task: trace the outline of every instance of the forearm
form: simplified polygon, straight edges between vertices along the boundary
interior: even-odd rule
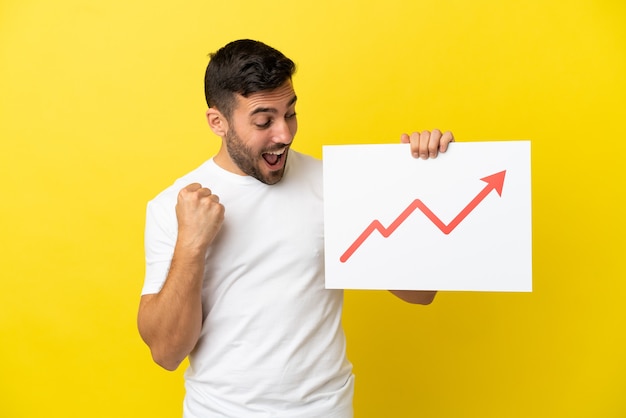
[[[194,348],[200,335],[202,324],[202,301],[201,296],[204,271],[204,253],[200,251],[191,251],[187,249],[182,249],[177,246],[165,284],[159,293],[152,295],[144,295],[141,299],[138,318],[138,328],[143,339],[150,348],[154,361],[165,369],[174,370]]]
[[[390,290],[391,293],[408,303],[426,305],[430,304],[434,299],[438,291],[423,291],[401,290]]]

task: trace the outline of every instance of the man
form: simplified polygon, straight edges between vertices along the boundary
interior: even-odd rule
[[[170,186],[148,204],[146,226],[146,275],[138,316],[138,328],[156,363],[172,371],[189,355],[190,366],[185,375],[186,395],[183,408],[185,418],[226,417],[310,417],[341,418],[352,417],[353,369],[346,357],[345,338],[341,325],[342,291],[324,289],[323,214],[321,161],[289,149],[297,131],[296,106],[297,98],[291,81],[296,65],[277,50],[257,41],[243,40],[230,43],[211,56],[204,81],[208,106],[207,121],[212,131],[222,139],[222,146],[214,157]],[[445,151],[453,135],[427,131],[402,136],[401,141],[409,144],[413,155],[428,158]],[[392,291],[410,303],[428,304],[434,299],[435,292]]]

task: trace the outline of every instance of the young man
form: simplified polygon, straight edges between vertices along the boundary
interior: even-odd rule
[[[183,408],[185,418],[224,417],[307,417],[352,418],[353,369],[346,357],[345,338],[341,323],[343,291],[324,289],[322,172],[321,161],[289,149],[297,131],[296,106],[297,98],[291,81],[296,65],[279,51],[257,41],[241,40],[230,43],[212,55],[205,77],[208,125],[222,140],[222,147],[214,157],[170,186],[148,204],[146,226],[146,275],[138,316],[139,332],[151,350],[155,362],[172,371],[189,355],[190,366],[185,374],[186,394]],[[445,151],[453,138],[450,133],[426,132],[401,135],[416,157],[429,158]],[[407,302],[427,304],[434,300],[435,292],[392,291]]]

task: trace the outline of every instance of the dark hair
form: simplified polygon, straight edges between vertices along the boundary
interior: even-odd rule
[[[210,61],[205,72],[205,95],[208,106],[218,108],[227,119],[231,117],[235,102],[235,93],[246,97],[253,93],[277,88],[292,77],[296,68],[294,62],[277,50],[261,42],[247,39],[232,41],[214,53],[210,54]]]

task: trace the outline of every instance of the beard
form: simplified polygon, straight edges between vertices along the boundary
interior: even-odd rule
[[[261,165],[264,164],[262,154],[268,152],[276,151],[284,148],[285,145],[278,145],[274,147],[265,149],[257,154],[249,147],[245,144],[232,127],[231,127],[225,135],[227,151],[230,157],[237,166],[246,174],[266,184],[271,185],[275,184],[282,179],[286,165],[287,160],[288,148],[280,158],[284,158],[284,162],[281,168],[276,170],[271,170],[266,173],[263,172]]]

